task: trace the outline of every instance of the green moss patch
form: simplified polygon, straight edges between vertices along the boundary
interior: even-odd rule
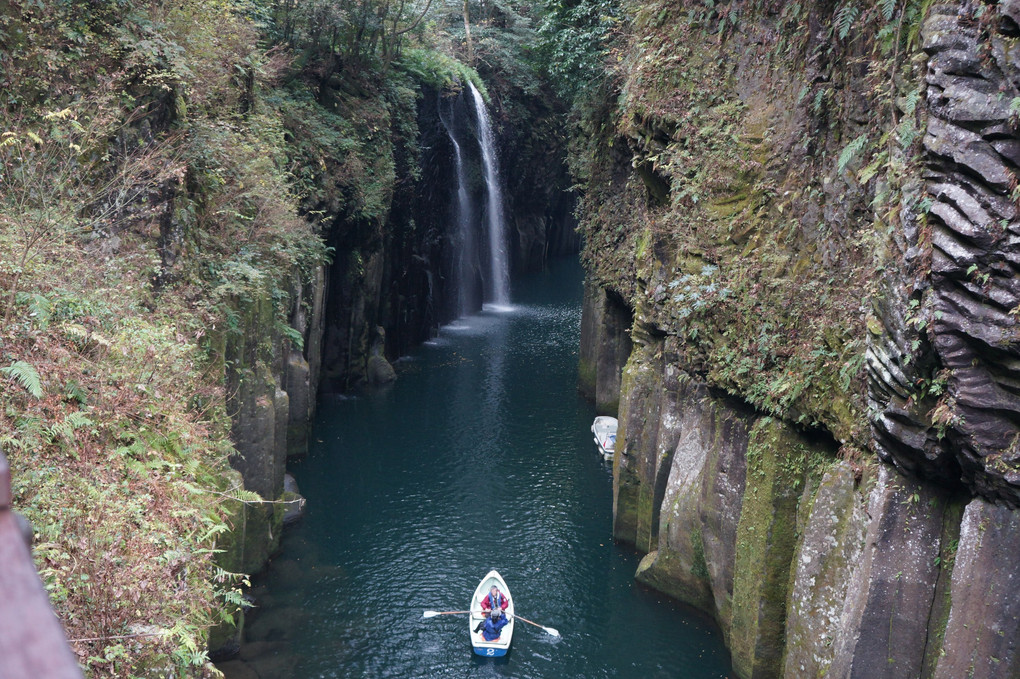
[[[780,676],[790,570],[796,544],[798,505],[810,465],[811,453],[802,440],[787,427],[769,418],[763,418],[753,428],[747,455],[747,481],[737,535],[730,637],[734,668],[741,677]]]

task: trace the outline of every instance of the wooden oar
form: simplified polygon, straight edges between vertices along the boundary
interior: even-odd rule
[[[533,625],[542,629],[547,633],[557,638],[561,637],[560,633],[556,629],[549,627],[543,626],[539,624],[526,619],[514,613],[514,617],[526,623]]]
[[[435,611],[425,610],[422,616],[426,619],[441,615],[462,614],[470,613],[470,611]]]

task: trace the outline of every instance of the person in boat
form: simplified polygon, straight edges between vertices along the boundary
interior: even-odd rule
[[[502,628],[509,623],[509,619],[503,610],[497,606],[489,610],[488,615],[475,629],[475,632],[481,632],[483,639],[487,641],[495,641],[500,637]]]
[[[481,604],[483,614],[486,614],[493,609],[497,608],[502,611],[506,610],[509,604],[509,599],[500,592],[497,586],[493,585],[490,590],[489,594],[484,597]]]

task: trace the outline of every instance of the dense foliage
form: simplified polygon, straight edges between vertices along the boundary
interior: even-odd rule
[[[607,75],[606,63],[614,36],[619,35],[618,27],[621,20],[620,2],[616,0],[547,0],[540,5],[545,10],[537,30],[540,39],[538,54],[561,95],[570,100],[589,95]]]
[[[274,76],[272,59],[257,48],[257,32],[227,3],[181,2],[156,5],[125,3],[37,3],[0,9],[2,102],[6,115],[0,138],[0,276],[5,290],[0,348],[6,383],[0,395],[0,441],[14,468],[16,506],[34,523],[39,569],[82,663],[93,675],[162,676],[204,672],[207,627],[239,604],[239,574],[228,574],[213,563],[218,539],[232,528],[229,498],[256,500],[227,475],[229,423],[209,337],[226,327],[237,298],[268,295],[277,300],[280,326],[289,301],[278,286],[295,267],[308,269],[325,256],[314,228],[297,216],[279,116],[256,102],[254,93]]]

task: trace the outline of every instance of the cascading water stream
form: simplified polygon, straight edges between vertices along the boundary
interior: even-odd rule
[[[449,123],[442,113],[442,108],[440,104],[440,119],[447,132],[455,151],[455,162],[457,178],[457,207],[458,243],[456,264],[457,268],[457,316],[463,316],[471,312],[469,292],[473,279],[473,270],[472,261],[476,255],[476,248],[474,234],[471,223],[473,214],[467,183],[463,154],[455,134],[455,113],[452,108]]]
[[[506,250],[506,227],[502,191],[499,179],[498,162],[495,151],[495,142],[491,124],[484,101],[475,86],[468,81],[477,115],[479,144],[481,149],[486,184],[487,198],[486,215],[489,238],[490,278],[486,298],[492,303],[501,306],[508,306],[510,301],[509,280],[509,263]]]

